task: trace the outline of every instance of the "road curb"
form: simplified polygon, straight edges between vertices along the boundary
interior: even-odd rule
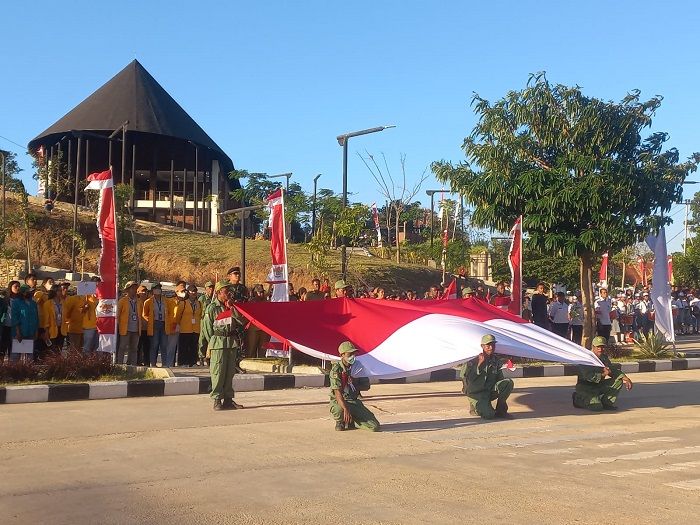
[[[211,390],[211,377],[187,377],[177,376],[163,379],[61,384],[28,385],[0,387],[0,404],[10,404],[122,398],[131,397],[155,397],[181,395],[206,394]],[[242,374],[234,376],[234,390],[240,392],[274,390],[300,388],[317,388],[329,386],[328,376],[316,374]],[[628,373],[669,371],[700,369],[700,358],[682,358],[666,360],[649,360],[621,363],[623,372]],[[551,377],[576,375],[577,369],[576,365],[551,364],[519,367],[512,371],[505,370],[504,375],[513,378]],[[411,384],[425,382],[443,382],[459,380],[459,369],[450,368],[409,377],[390,379],[371,379],[370,384]]]

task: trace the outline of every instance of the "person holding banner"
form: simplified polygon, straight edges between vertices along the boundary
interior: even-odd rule
[[[221,280],[215,287],[215,297],[204,313],[202,320],[199,341],[200,353],[207,348],[210,354],[210,368],[212,389],[211,396],[214,400],[213,410],[239,409],[244,408],[233,400],[235,394],[232,381],[235,373],[239,351],[242,345],[243,328],[247,322],[234,306],[230,283]],[[232,316],[221,321],[217,321],[217,317],[229,309]]]
[[[628,390],[632,389],[632,382],[621,370],[621,364],[611,362],[605,351],[608,341],[604,336],[596,336],[592,342],[592,352],[603,362],[604,368],[579,364],[578,377],[575,390],[572,394],[573,406],[594,411],[617,410],[615,403],[623,385]]]
[[[513,389],[514,385],[513,380],[509,378],[504,378],[503,372],[504,364],[500,359],[495,356],[496,340],[495,336],[491,334],[482,336],[481,343],[482,353],[464,364],[461,374],[464,382],[463,391],[467,395],[470,405],[470,415],[480,415],[483,419],[504,418],[511,418],[506,401]],[[497,401],[495,409],[492,404],[493,399]]]
[[[352,375],[352,367],[355,361],[356,348],[349,340],[339,344],[338,351],[341,359],[334,362],[329,373],[330,387],[330,411],[335,421],[335,431],[351,430],[358,427],[375,432],[380,430],[380,424],[374,415],[358,398],[360,390],[359,382]]]

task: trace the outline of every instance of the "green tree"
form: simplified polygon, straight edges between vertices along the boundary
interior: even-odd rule
[[[666,133],[656,131],[643,140],[641,132],[652,125],[652,118],[662,101],[660,95],[641,102],[639,90],[632,91],[619,102],[605,101],[584,95],[578,86],[551,85],[543,72],[532,76],[523,90],[510,92],[494,104],[475,94],[472,103],[479,120],[463,144],[467,160],[456,166],[444,161],[433,163],[433,170],[439,180],[449,182],[474,208],[472,222],[477,226],[507,232],[517,217],[523,215],[523,226],[532,247],[550,255],[579,257],[584,315],[584,344],[589,345],[594,325],[592,305],[592,271],[595,256],[607,250],[614,251],[637,242],[671,221],[662,215],[681,197],[682,184],[689,173],[696,170],[700,157],[697,153],[681,164],[677,149],[663,149],[668,137]]]

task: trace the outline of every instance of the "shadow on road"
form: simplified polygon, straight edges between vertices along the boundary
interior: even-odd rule
[[[382,432],[399,433],[435,431],[470,426],[481,423],[481,419],[477,417],[471,417],[469,418],[461,418],[438,420],[417,421],[411,422],[382,424]]]

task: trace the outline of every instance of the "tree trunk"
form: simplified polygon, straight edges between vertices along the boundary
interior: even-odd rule
[[[582,346],[590,350],[592,339],[595,335],[595,315],[593,305],[594,298],[593,295],[592,256],[588,254],[580,256],[580,279],[583,310],[583,331]]]
[[[396,256],[396,263],[399,264],[400,262],[400,254],[399,231],[399,210],[396,210],[395,217],[395,234]]]

